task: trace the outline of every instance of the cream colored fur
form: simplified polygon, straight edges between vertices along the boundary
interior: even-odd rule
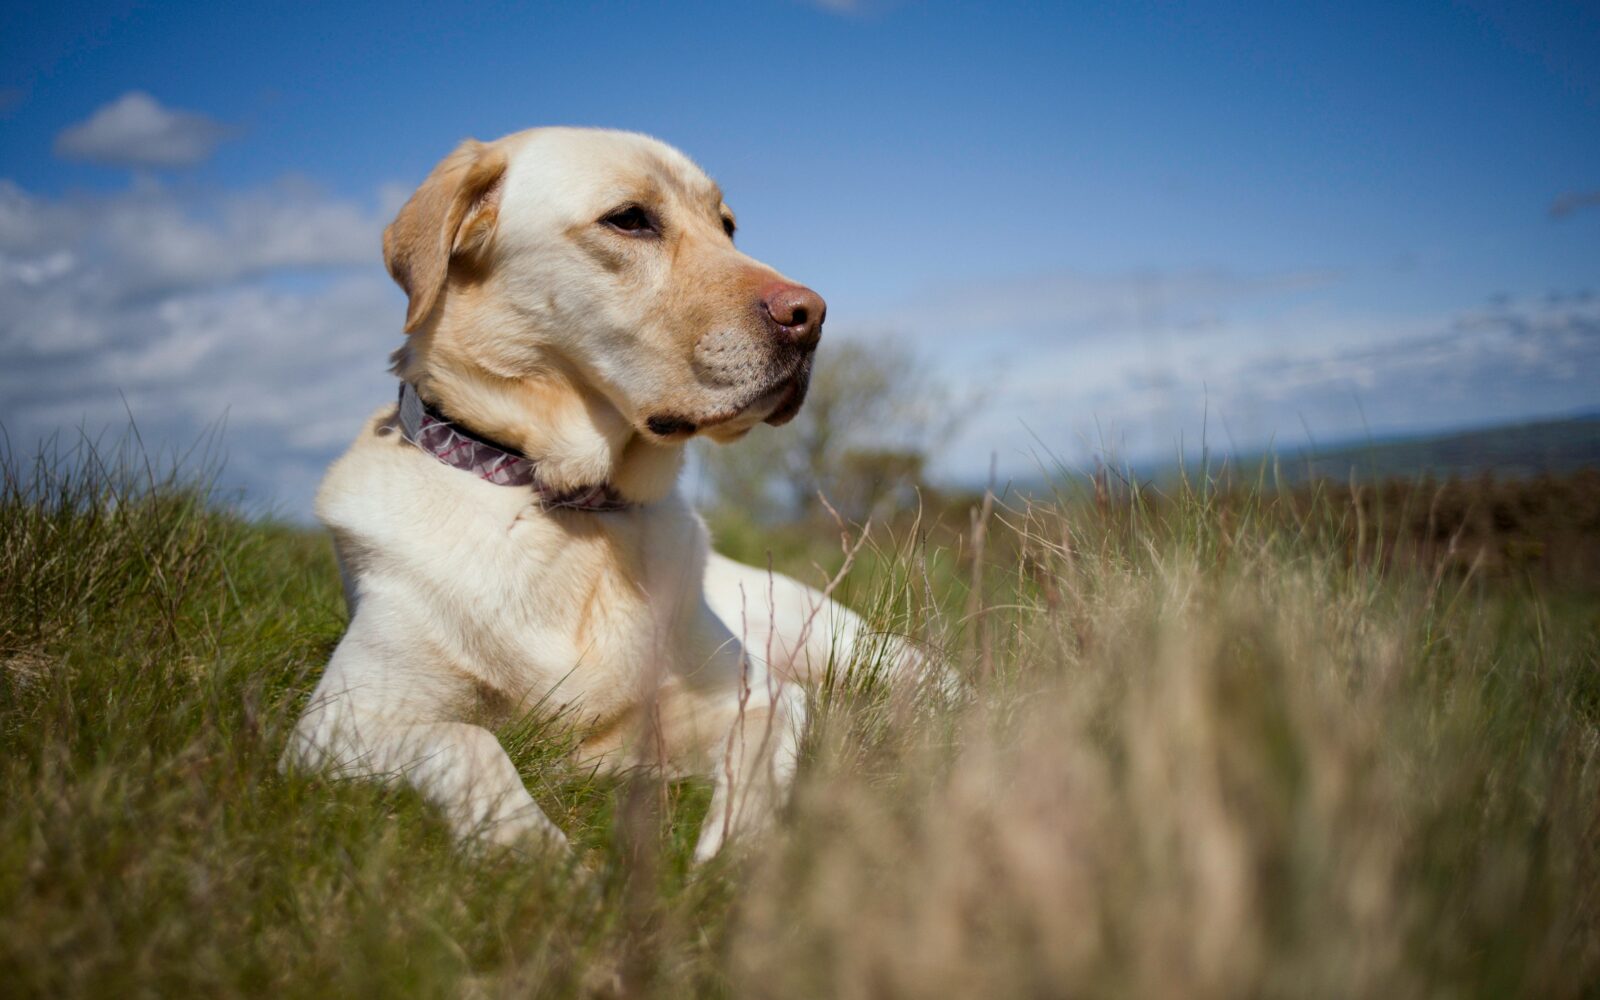
[[[396,368],[432,403],[479,433],[514,444],[537,461],[540,480],[558,490],[608,481],[638,505],[619,514],[542,509],[528,489],[493,485],[443,464],[401,438],[393,406],[377,411],[322,483],[316,510],[337,541],[351,618],[286,752],[286,763],[408,782],[444,810],[460,834],[511,844],[531,835],[563,840],[527,791],[489,727],[537,705],[567,708],[586,728],[580,755],[606,768],[645,764],[714,778],[714,799],[695,852],[703,860],[734,836],[769,823],[791,780],[806,709],[800,685],[860,635],[860,620],[812,588],[711,555],[704,525],[673,490],[688,432],[652,432],[651,416],[670,414],[719,439],[734,439],[762,420],[784,420],[803,395],[810,359],[777,347],[758,310],[761,294],[785,279],[736,250],[725,229],[731,217],[716,186],[678,151],[640,135],[543,128],[486,144],[469,141],[439,165],[385,234],[385,260],[410,298],[407,345],[396,355]],[[661,230],[653,238],[622,232],[603,220],[624,204],[646,207]]]

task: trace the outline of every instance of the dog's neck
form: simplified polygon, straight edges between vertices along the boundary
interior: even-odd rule
[[[476,435],[511,446],[533,462],[538,485],[554,495],[575,494],[604,486],[630,504],[649,504],[671,493],[683,461],[683,444],[664,443],[642,436],[611,402],[556,359],[527,374],[503,375],[488,371],[436,342],[424,345],[410,344],[395,356],[394,371],[416,388],[421,398]]]

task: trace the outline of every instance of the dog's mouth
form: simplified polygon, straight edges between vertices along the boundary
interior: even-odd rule
[[[764,422],[772,426],[780,426],[792,420],[801,408],[808,390],[811,371],[809,360],[796,373],[774,390],[775,394],[772,408],[764,418]]]
[[[802,406],[809,386],[811,362],[808,356],[790,372],[766,385],[745,401],[697,418],[690,418],[675,414],[655,414],[646,419],[646,427],[655,436],[666,439],[683,439],[702,432],[719,439],[730,439],[740,436],[759,423],[779,426],[792,420]]]

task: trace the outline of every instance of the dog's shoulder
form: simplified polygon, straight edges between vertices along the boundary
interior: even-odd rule
[[[459,528],[466,512],[475,511],[498,524],[515,517],[519,508],[526,506],[526,494],[463,475],[412,446],[401,433],[396,407],[390,404],[375,411],[363,425],[350,447],[331,465],[320,486],[315,501],[315,516],[340,537],[371,536],[375,540],[424,530],[447,519]]]
[[[319,487],[315,501],[315,513],[320,521],[337,531],[355,529],[374,512],[373,497],[382,495],[397,475],[403,473],[412,456],[407,454],[408,446],[400,431],[396,405],[386,405],[370,415],[348,449],[330,466]]]

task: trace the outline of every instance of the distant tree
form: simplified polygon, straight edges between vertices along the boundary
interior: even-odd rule
[[[912,350],[898,341],[823,343],[806,403],[791,424],[778,428],[758,427],[739,443],[707,447],[702,456],[719,507],[736,508],[742,516],[759,522],[820,515],[819,492],[848,518],[864,519],[889,502],[912,503],[925,474],[929,446],[951,429],[955,421],[953,394]]]

